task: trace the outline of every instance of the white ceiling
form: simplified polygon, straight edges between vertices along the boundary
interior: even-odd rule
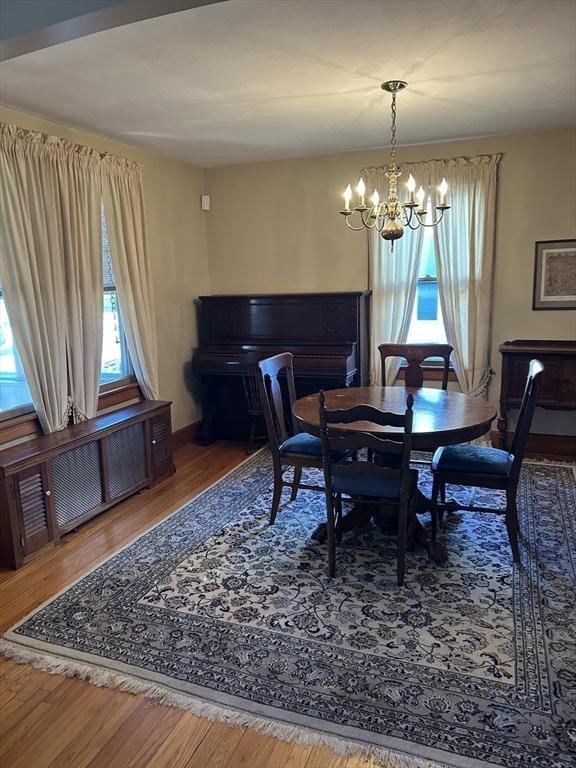
[[[0,95],[4,104],[205,166],[336,152],[382,146],[389,142],[389,96],[379,89],[383,79],[407,79],[410,88],[399,96],[399,143],[420,143],[520,131],[535,131],[576,122],[576,3],[572,0],[233,0],[112,29],[6,61],[0,67]]]

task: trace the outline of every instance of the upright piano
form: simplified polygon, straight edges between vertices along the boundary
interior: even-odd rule
[[[366,385],[368,377],[368,310],[369,292],[203,296],[198,299],[199,346],[192,359],[192,372],[200,379],[203,420],[197,439],[205,444],[219,438],[246,439],[250,430],[250,424],[242,378],[241,358],[248,353],[253,353],[262,359],[288,350],[294,355],[294,369],[297,397],[320,390]]]

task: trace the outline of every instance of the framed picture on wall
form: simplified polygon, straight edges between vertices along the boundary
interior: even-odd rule
[[[539,241],[535,243],[534,285],[533,292],[533,310],[547,310],[576,309],[576,240],[557,240],[555,241]]]

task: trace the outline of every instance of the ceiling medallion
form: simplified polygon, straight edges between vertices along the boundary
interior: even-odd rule
[[[408,191],[408,199],[405,203],[400,201],[397,194],[397,181],[401,174],[396,163],[396,95],[408,85],[405,81],[393,80],[382,84],[382,89],[392,94],[391,111],[391,149],[390,162],[385,173],[388,183],[388,199],[380,202],[379,194],[375,189],[366,205],[367,190],[362,177],[356,187],[357,205],[350,207],[353,192],[349,183],[344,193],[344,209],[340,211],[350,229],[357,231],[365,229],[376,229],[385,240],[393,241],[402,237],[406,226],[413,230],[423,227],[435,227],[440,223],[446,210],[450,208],[446,201],[448,186],[444,178],[438,188],[439,196],[439,204],[434,206],[437,212],[435,220],[430,221],[431,216],[427,208],[427,193],[421,185],[415,197],[416,182],[411,173],[406,184]],[[360,225],[355,226],[351,221]]]

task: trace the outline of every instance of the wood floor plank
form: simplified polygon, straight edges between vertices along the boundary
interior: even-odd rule
[[[164,742],[149,764],[150,768],[185,768],[211,726],[211,722],[185,712],[180,720],[168,735]]]
[[[223,723],[217,722],[212,724],[205,737],[187,764],[185,768],[225,768],[230,756],[236,747],[245,730],[238,728],[233,728]]]
[[[90,761],[99,750],[99,746],[93,747],[106,740],[106,733],[110,737],[135,708],[138,704],[136,697],[125,697],[118,691],[107,688],[97,688],[95,693],[90,697],[89,705],[84,709],[82,726],[73,739],[65,740],[62,748],[49,764],[50,768],[79,768],[82,764]]]
[[[360,762],[347,764],[328,750],[287,744],[255,732],[196,717],[190,713],[156,705],[144,698],[112,689],[98,688],[80,680],[52,675],[0,657],[0,685],[6,692],[0,711],[0,768],[243,768],[365,768],[370,767]],[[0,570],[0,632],[5,630],[150,527],[157,523],[246,459],[245,446],[221,441],[205,448],[189,444],[175,452],[177,473],[167,481],[112,508],[65,537],[61,546],[45,551],[18,571]]]
[[[311,753],[306,763],[305,768],[346,768],[347,757],[335,754],[330,750],[324,747],[316,747]]]
[[[284,768],[305,768],[308,759],[312,751],[313,747],[305,747],[298,745],[293,745],[293,747],[288,760]]]
[[[121,725],[88,765],[88,768],[128,768],[146,766],[160,747],[163,740],[171,728],[175,726],[182,715],[182,711],[158,706],[146,699],[142,699],[139,705]]]

